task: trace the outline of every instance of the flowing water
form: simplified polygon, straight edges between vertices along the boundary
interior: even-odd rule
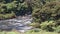
[[[24,32],[31,29],[32,27],[28,25],[33,22],[32,21],[31,15],[27,15],[29,16],[19,16],[16,18],[4,20],[0,20],[0,29],[7,30],[15,29],[21,32]]]

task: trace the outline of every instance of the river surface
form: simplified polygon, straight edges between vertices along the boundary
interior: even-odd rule
[[[2,30],[6,29],[5,30],[15,29],[21,32],[24,32],[28,30],[33,29],[31,28],[33,27],[28,25],[33,22],[32,21],[31,15],[27,15],[29,16],[19,16],[16,18],[4,20],[0,20],[0,29],[4,29]]]

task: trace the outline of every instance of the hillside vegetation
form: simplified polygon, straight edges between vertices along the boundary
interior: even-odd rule
[[[34,22],[30,25],[36,28],[41,28],[39,29],[45,30],[51,32],[56,32],[60,33],[60,0],[0,0],[0,20],[3,19],[15,18],[17,16],[21,16],[27,14],[27,15],[32,14],[33,21]]]

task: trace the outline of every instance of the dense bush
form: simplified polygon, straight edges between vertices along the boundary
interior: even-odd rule
[[[13,12],[9,14],[0,14],[0,20],[3,19],[8,19],[15,18],[16,17],[14,13]]]
[[[48,0],[44,1],[47,2],[45,4],[41,4],[36,7],[32,7],[34,8],[33,11],[32,15],[35,23],[40,23],[40,27],[39,28],[41,27],[41,29],[49,31],[55,31],[55,28],[59,26],[60,24],[60,1],[58,0],[54,1],[56,0],[52,0],[48,1],[50,0],[46,1]],[[35,6],[38,4],[39,4],[38,2]],[[39,0],[37,0],[37,1],[38,1]],[[41,1],[41,3],[42,3],[42,2]],[[38,6],[39,6],[39,7],[38,8]],[[52,21],[51,22],[51,20],[52,20]]]
[[[16,17],[17,15],[22,15],[22,14],[25,15],[25,14],[30,14],[32,10],[32,8],[29,7],[28,5],[27,2],[25,2],[24,0],[0,0],[0,15],[2,15],[2,16],[0,16],[1,17],[1,19],[5,19],[5,17],[8,18],[12,17],[13,18],[12,15],[9,16],[9,17],[6,16],[6,15],[12,14],[12,12],[15,14]],[[4,17],[2,17],[4,13]],[[30,13],[29,12],[30,12]]]
[[[33,15],[34,19],[36,19],[38,21],[42,21],[51,20],[55,20],[59,19],[60,15],[59,6],[60,8],[60,2],[56,1],[54,2],[50,2],[45,4],[42,8],[43,9],[38,9],[34,10]]]
[[[42,22],[40,25],[41,29],[48,31],[54,31],[55,28],[54,28],[56,24],[55,23],[54,21],[44,21],[46,22]]]

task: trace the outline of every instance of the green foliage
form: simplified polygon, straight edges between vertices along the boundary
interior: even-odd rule
[[[38,5],[39,7],[40,8],[34,7],[33,6],[33,11],[32,15],[35,23],[40,23],[39,29],[40,28],[47,31],[55,31],[55,29],[58,33],[60,29],[59,27],[60,25],[60,1],[58,0],[52,0],[48,1],[50,0],[46,0],[44,1],[47,3]],[[35,6],[38,4],[40,4],[36,2],[37,4]],[[36,0],[38,1],[40,0]],[[40,3],[42,3],[41,1]],[[35,24],[35,26],[36,26],[36,25]]]
[[[55,31],[59,33],[60,33],[60,26],[56,27]]]
[[[19,14],[20,15],[20,13],[23,14],[23,13],[28,13],[29,11],[32,11],[32,17],[34,22],[36,22],[31,24],[31,26],[36,27],[36,28],[40,28],[44,30],[47,30],[47,31],[55,31],[56,30],[57,32],[60,32],[60,31],[58,31],[60,27],[59,26],[60,26],[60,0],[25,0],[25,1],[24,0],[0,0],[0,19],[8,19],[8,18],[14,18],[16,16],[16,14]],[[31,8],[32,10],[30,10]],[[20,11],[22,11],[20,12]],[[22,13],[22,12],[24,12]],[[58,30],[57,30],[58,29]]]
[[[12,9],[17,7],[17,6],[16,2],[18,1],[13,1],[15,2],[8,3],[6,4],[7,10],[9,9],[13,10]]]
[[[43,30],[43,31],[36,32],[32,31],[34,32],[29,31],[23,34],[60,34],[60,33],[52,32],[47,32]]]
[[[15,17],[15,14],[13,12],[9,14],[0,14],[0,19],[4,19],[13,18]]]
[[[1,19],[10,18],[10,17],[13,18],[12,15],[13,17],[12,11],[15,15],[13,16],[16,16],[16,13],[20,12],[21,8],[21,7],[25,7],[28,8],[28,6],[26,2],[22,2],[21,4],[20,0],[1,0],[0,7],[0,15]],[[23,1],[24,1],[25,0],[23,0]],[[25,8],[23,8],[23,9],[24,9]],[[8,16],[9,15],[11,16]]]
[[[46,22],[42,22],[41,25],[40,23],[41,29],[48,31],[54,31],[54,29],[55,25],[56,25],[54,21],[44,21]]]
[[[33,16],[36,21],[38,18],[38,23],[40,21],[41,22],[47,20],[55,20],[60,18],[58,17],[60,14],[59,8],[60,6],[60,2],[56,1],[52,2],[50,2],[45,4],[45,5],[42,6],[42,9],[39,9],[39,8],[33,11]]]
[[[39,28],[40,26],[40,24],[38,23],[31,23],[30,26],[33,26],[35,28]]]

